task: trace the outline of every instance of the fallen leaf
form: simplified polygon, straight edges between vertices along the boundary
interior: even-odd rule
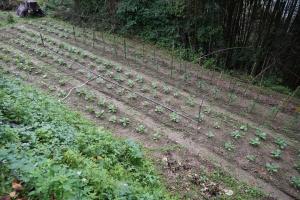
[[[15,198],[17,196],[16,191],[12,191],[14,192],[10,192],[9,195],[11,198]]]
[[[19,192],[19,191],[23,190],[23,187],[19,181],[15,180],[12,182],[12,187],[15,191]]]

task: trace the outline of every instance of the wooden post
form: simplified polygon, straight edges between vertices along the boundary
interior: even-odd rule
[[[172,51],[171,54],[171,73],[172,71],[174,62],[174,50],[175,46],[174,41],[173,39]],[[171,74],[171,79],[172,77],[172,73]]]
[[[220,80],[221,80],[223,73],[223,71],[221,71],[220,76],[218,78],[216,85],[218,86]]]
[[[125,37],[123,41],[124,49],[124,56],[126,60],[127,56],[127,54],[126,56],[127,52],[126,47],[126,42]]]
[[[213,79],[214,71],[215,70],[211,71],[211,75],[210,82],[213,83]]]
[[[92,37],[93,37],[92,41],[93,39],[92,44],[93,49],[94,48],[95,38],[95,31],[93,29]]]
[[[115,57],[117,57],[116,43],[116,37],[114,34],[113,39],[113,44],[114,48],[113,46],[114,50]]]
[[[236,84],[237,86],[237,81],[233,81],[233,85],[231,90],[232,90],[233,93],[235,89]]]
[[[84,44],[86,41],[86,31],[84,26],[83,28],[83,32]]]
[[[42,34],[40,32],[40,36],[41,40],[43,46],[45,47],[44,40]]]
[[[107,51],[106,50],[106,45],[104,37],[104,33],[102,30],[101,34],[101,38],[103,45],[103,52]]]
[[[201,112],[203,104],[203,97],[201,100],[201,103],[199,107],[198,113],[198,117],[197,130],[197,135],[198,133],[201,120],[200,122],[200,120]]]
[[[180,68],[179,70],[180,74],[182,71],[182,59],[180,54],[179,67]]]
[[[200,75],[200,71],[201,65],[199,62],[199,66],[197,70],[197,79],[199,79]]]
[[[153,57],[154,63],[156,66],[158,72],[158,65],[156,61],[156,51],[154,47],[153,52]]]
[[[143,41],[142,47],[142,51],[143,63],[145,59],[145,46]]]
[[[73,33],[74,39],[76,42],[76,37],[75,28],[73,25],[72,29],[73,27]]]

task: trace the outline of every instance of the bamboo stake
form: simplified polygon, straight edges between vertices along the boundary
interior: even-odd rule
[[[198,114],[197,128],[197,135],[199,131],[200,122],[201,122],[200,118],[203,104],[203,99],[201,99],[201,104],[199,105]]]
[[[40,36],[41,40],[43,46],[45,47],[44,40],[42,34],[40,32]]]
[[[102,30],[101,34],[101,38],[103,43],[103,50],[105,53],[106,49],[106,45],[104,37],[104,33]]]
[[[142,51],[143,63],[145,59],[145,46],[143,41],[142,47]]]
[[[95,37],[95,31],[93,29],[92,37],[93,37],[92,42],[92,46],[94,49]]]
[[[127,54],[126,56],[127,52],[126,47],[126,42],[125,37],[123,41],[124,51],[124,56],[126,60],[127,56]]]
[[[75,28],[73,25],[72,29],[73,27],[73,33],[74,39],[76,42],[76,37]]]
[[[117,57],[116,43],[116,37],[114,34],[113,39],[113,44],[114,48],[113,46],[114,50],[115,57]]]

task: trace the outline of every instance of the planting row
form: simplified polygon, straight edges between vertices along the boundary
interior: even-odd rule
[[[233,150],[234,146],[233,148],[232,143],[228,142],[227,141],[224,145],[225,149],[230,150],[228,151]],[[236,133],[231,135],[234,135],[232,137],[240,138],[238,135],[237,131]],[[255,144],[256,143],[258,142],[254,141],[253,141],[254,146]],[[48,51],[47,56],[49,53]],[[217,130],[217,125],[216,128]],[[175,116],[174,118],[176,118]],[[57,61],[57,58],[56,59]],[[171,118],[171,115],[170,116]]]
[[[241,113],[246,116],[258,122],[268,122],[269,124],[269,120],[271,120],[271,124],[274,128],[278,129],[282,129],[290,132],[294,132],[299,129],[288,129],[284,126],[288,124],[288,123],[284,124],[281,122],[284,122],[283,118],[286,119],[289,117],[280,113],[281,106],[275,106],[271,108],[269,108],[269,111],[265,108],[258,104],[259,99],[257,98],[253,100],[249,101],[242,101],[244,100],[238,98],[237,94],[233,91],[229,93],[230,94],[224,96],[217,87],[213,87],[209,92],[209,96],[215,101],[220,102],[217,104],[221,104],[226,108],[230,110],[232,106],[234,109],[245,111],[243,112],[238,111],[236,112]],[[204,88],[206,84],[203,80],[198,82],[198,85],[201,90],[204,84]],[[298,117],[295,113],[294,118]],[[227,106],[223,102],[227,102]],[[262,112],[258,112],[256,111],[259,111],[262,110]],[[195,97],[198,97],[197,93]],[[241,107],[240,104],[244,104]],[[256,112],[258,113],[253,113],[254,111]],[[276,120],[273,119],[276,118]]]

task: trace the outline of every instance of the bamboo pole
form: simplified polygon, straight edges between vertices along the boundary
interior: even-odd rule
[[[40,35],[41,41],[44,48],[45,46],[43,37],[41,33],[39,33]]]

